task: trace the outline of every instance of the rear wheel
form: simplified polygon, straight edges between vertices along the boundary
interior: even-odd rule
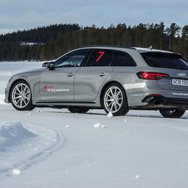
[[[20,111],[34,110],[34,106],[32,104],[32,95],[31,90],[29,86],[26,82],[22,81],[19,81],[15,83],[12,88],[10,94],[10,99],[12,104],[14,108]]]
[[[103,96],[103,106],[106,112],[108,113],[110,112],[115,116],[125,115],[129,111],[128,107],[127,98],[125,92],[125,91],[121,85],[117,83],[114,83],[110,85],[105,89]]]
[[[89,111],[89,108],[68,108],[68,110],[72,113],[85,113]]]
[[[163,109],[159,110],[162,116],[166,117],[167,118],[179,118],[184,115],[185,111],[186,110],[178,109]]]

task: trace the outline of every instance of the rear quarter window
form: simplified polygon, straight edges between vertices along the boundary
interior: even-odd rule
[[[136,64],[130,55],[124,52],[116,51],[114,51],[114,61],[113,65],[116,66],[136,66]]]
[[[181,69],[188,69],[188,65],[187,62],[185,62],[181,56],[177,54],[160,53],[153,53],[149,52],[151,53],[143,53],[141,54],[144,59],[149,66],[153,67],[164,68]]]

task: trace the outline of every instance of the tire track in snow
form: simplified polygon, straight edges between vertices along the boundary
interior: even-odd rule
[[[31,133],[35,135],[36,136],[32,138],[28,138],[21,139],[22,141],[25,139],[25,143],[19,143],[19,142],[12,146],[8,145],[7,148],[8,151],[4,150],[4,151],[0,150],[1,157],[2,156],[7,156],[6,161],[7,159],[9,163],[11,159],[12,161],[11,157],[7,158],[12,155],[16,155],[15,150],[19,153],[23,154],[26,152],[27,154],[27,148],[25,151],[25,146],[26,148],[28,143],[29,143],[33,144],[33,148],[35,147],[39,147],[39,150],[35,151],[35,153],[28,156],[17,162],[16,161],[12,164],[7,167],[1,168],[1,165],[0,168],[0,179],[11,176],[14,169],[18,169],[21,172],[26,169],[39,162],[45,159],[51,155],[55,152],[62,148],[65,142],[65,137],[61,134],[57,133],[54,131],[38,127],[29,126],[29,127],[30,128],[25,130]],[[0,144],[2,144],[2,137],[3,139],[2,134],[1,135],[2,130],[0,125]],[[12,131],[10,130],[15,128],[14,127],[15,122],[10,123],[12,125],[13,123],[13,128],[8,129],[8,131]],[[22,129],[24,129],[21,124],[19,127],[19,131]],[[12,134],[13,135],[15,136],[15,130],[14,130]],[[27,143],[24,147],[21,146]],[[46,144],[46,142],[47,141],[50,143]],[[19,122],[16,123],[19,124]],[[7,126],[6,123],[5,126]],[[24,134],[23,137],[25,136]],[[30,149],[29,147],[28,150]]]

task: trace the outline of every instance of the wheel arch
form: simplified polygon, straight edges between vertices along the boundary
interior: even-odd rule
[[[115,83],[120,85],[124,90],[127,102],[128,105],[128,99],[127,101],[128,97],[127,99],[127,94],[125,89],[120,82],[116,81],[111,81],[107,83],[103,86],[103,87],[100,94],[100,106],[103,107],[103,96],[106,88],[110,85]]]

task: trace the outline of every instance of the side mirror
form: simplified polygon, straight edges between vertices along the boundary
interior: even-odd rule
[[[50,62],[49,64],[48,62],[47,68],[50,70],[54,70],[55,68],[55,63],[54,62]]]
[[[47,67],[49,63],[50,62],[46,62],[42,64],[42,67]]]

